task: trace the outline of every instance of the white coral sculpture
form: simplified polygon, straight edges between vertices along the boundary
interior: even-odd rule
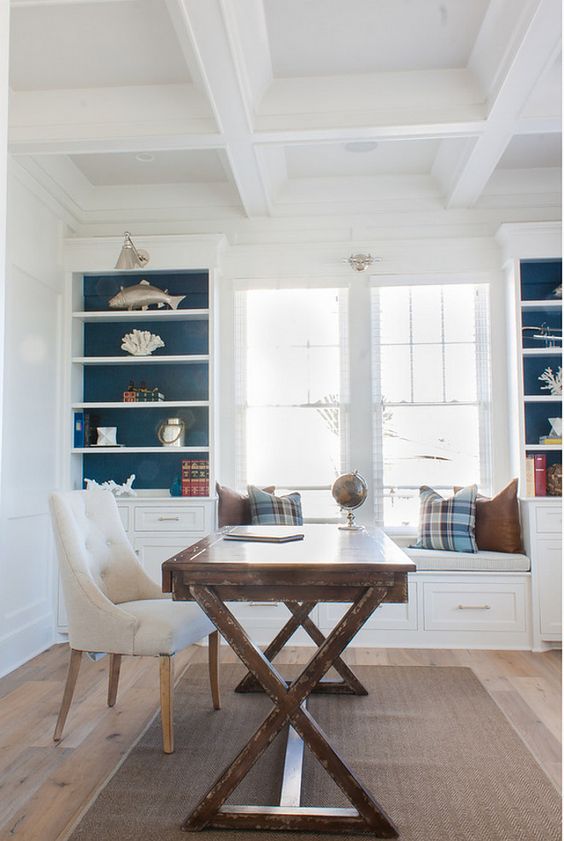
[[[153,334],[148,331],[141,331],[134,328],[131,333],[126,334],[122,339],[122,343],[121,348],[134,356],[145,356],[149,355],[156,349],[166,345],[158,335]]]
[[[554,374],[551,367],[547,367],[538,379],[546,384],[541,386],[541,390],[549,390],[552,396],[562,396],[562,368],[560,365],[557,372],[558,373]]]
[[[131,474],[123,484],[119,485],[113,480],[106,481],[100,484],[95,480],[85,478],[87,490],[93,490],[97,488],[109,491],[116,496],[137,496],[136,492],[132,486],[135,479],[135,474]]]

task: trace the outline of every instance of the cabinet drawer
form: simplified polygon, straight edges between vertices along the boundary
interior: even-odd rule
[[[204,506],[192,505],[188,507],[136,507],[135,512],[135,532],[200,532],[204,535],[206,520]]]
[[[559,533],[562,528],[562,511],[560,505],[548,506],[539,504],[536,508],[536,529],[537,533]]]
[[[424,626],[426,630],[513,631],[524,631],[526,627],[526,616],[524,584],[489,584],[485,581],[483,587],[472,584],[464,584],[432,583],[424,583]]]

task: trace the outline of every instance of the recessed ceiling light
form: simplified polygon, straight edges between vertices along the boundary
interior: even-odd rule
[[[346,143],[344,147],[348,152],[359,153],[365,153],[370,152],[374,150],[378,147],[378,142],[374,141],[355,141]]]
[[[141,162],[150,162],[154,161],[155,157],[152,153],[146,152],[142,152],[135,155],[136,159],[137,160]]]

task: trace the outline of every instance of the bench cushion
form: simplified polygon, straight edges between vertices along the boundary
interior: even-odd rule
[[[522,554],[485,551],[479,551],[475,553],[443,551],[424,549],[404,548],[405,553],[417,564],[417,571],[487,571],[496,572],[500,571],[523,572],[530,570],[530,562],[528,557]]]

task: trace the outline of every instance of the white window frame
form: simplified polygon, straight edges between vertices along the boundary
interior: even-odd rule
[[[473,273],[418,275],[382,275],[371,278],[370,284],[373,293],[382,288],[400,287],[469,285],[479,287],[476,323],[476,346],[477,400],[471,401],[471,405],[477,405],[479,410],[480,490],[487,495],[491,494],[492,480],[492,367],[491,302],[489,276],[481,272]],[[380,361],[377,355],[379,346],[379,328],[377,295],[371,293],[372,365],[372,377],[373,453],[374,513],[376,525],[384,526],[389,533],[413,533],[414,526],[387,526],[384,521],[384,492],[387,487],[384,483],[382,411],[382,397],[380,379]],[[438,491],[452,491],[451,487],[435,486]],[[419,485],[402,486],[406,490],[417,490]],[[487,318],[483,317],[484,307],[487,311]]]
[[[234,359],[235,387],[234,391],[235,409],[235,483],[237,488],[244,489],[249,481],[246,472],[247,457],[246,450],[247,437],[246,432],[246,366],[245,353],[247,345],[246,336],[246,311],[243,297],[250,293],[276,289],[299,291],[318,290],[332,290],[341,295],[339,306],[340,388],[340,400],[336,405],[339,409],[340,464],[339,473],[345,472],[349,454],[350,428],[349,344],[349,287],[341,280],[337,282],[317,283],[295,282],[290,285],[268,284],[261,285],[243,284],[236,286],[233,291]],[[325,491],[330,492],[331,484],[315,485],[305,485],[292,482],[292,477],[282,477],[289,480],[277,484],[277,489],[304,491]],[[337,522],[342,518],[336,517],[326,517],[322,518],[306,517],[305,522]],[[280,408],[297,408],[298,404],[280,404]],[[313,405],[306,406],[301,405],[307,410],[321,407]]]

